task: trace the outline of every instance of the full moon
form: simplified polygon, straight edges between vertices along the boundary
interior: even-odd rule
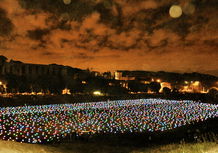
[[[71,0],[63,0],[64,4],[66,4],[67,5],[71,3]]]
[[[181,16],[182,14],[182,8],[178,5],[172,5],[169,11],[170,16],[173,18],[177,18]]]

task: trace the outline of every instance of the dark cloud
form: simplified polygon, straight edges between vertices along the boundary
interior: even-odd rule
[[[122,26],[121,15],[121,7],[111,1],[107,0],[105,0],[99,3],[93,2],[95,1],[81,0],[73,0],[69,5],[65,5],[62,0],[19,0],[20,3],[23,8],[30,10],[40,10],[51,13],[56,15],[54,17],[62,18],[64,20],[70,20],[81,21],[86,17],[94,12],[99,12],[100,14],[100,22],[107,24],[114,28],[116,28]],[[59,24],[60,28],[65,28],[69,29],[70,27],[65,25],[63,22]],[[119,14],[115,15],[112,12],[112,6],[115,6],[115,8],[118,13]]]
[[[43,49],[47,48],[48,43],[46,39],[43,37],[46,37],[51,32],[50,29],[42,29],[38,28],[33,30],[28,30],[27,33],[27,37],[31,39],[32,40],[37,42],[38,43],[33,45],[32,44],[31,49],[36,50]]]
[[[63,48],[64,48],[65,44],[67,44],[71,45],[75,42],[74,41],[62,38],[60,41],[60,47]]]
[[[71,58],[75,58],[85,60],[91,60],[95,58],[92,56],[88,56],[88,55],[84,53],[80,53],[76,55]]]
[[[52,52],[45,51],[41,53],[43,54],[41,55],[45,56],[49,56],[56,55]]]
[[[122,22],[122,9],[120,5],[119,7],[119,5],[112,2],[112,1],[107,0],[97,4],[94,9],[98,12],[100,13],[100,22],[110,25],[113,28],[118,28],[122,27],[123,23]],[[115,7],[114,7],[117,13],[117,15],[114,15],[112,11],[112,6],[115,5]]]
[[[7,14],[5,10],[1,8],[0,9],[0,28],[1,26],[0,31],[0,36],[6,36],[10,35],[12,31],[14,26],[10,19],[7,17]]]
[[[50,31],[47,29],[33,29],[35,30],[31,30],[27,31],[27,36],[32,39],[35,40],[42,41],[44,36],[49,34]]]
[[[146,43],[148,48],[152,50],[153,49],[162,48],[168,45],[168,40],[166,39],[162,40],[161,40],[158,45],[152,45],[152,44],[149,40],[145,40],[145,44]]]
[[[197,41],[195,40],[190,40],[188,41],[183,41],[183,44],[181,45],[188,47],[190,47],[196,45]]]
[[[211,8],[209,9],[214,8],[218,8],[218,4],[217,0],[192,0],[192,3],[200,10],[206,8]]]
[[[167,23],[164,23],[162,28],[165,28],[172,31],[176,33],[183,38],[184,38],[189,34],[190,30],[189,30],[192,25],[193,24],[189,23],[187,18],[183,17],[180,18],[176,20],[178,21],[174,21],[172,20]]]
[[[64,19],[58,23],[55,27],[65,30],[70,30],[71,28],[70,24],[67,24],[67,20],[71,20],[82,21],[86,17],[96,11],[100,13],[100,18],[99,22],[106,24],[112,28],[116,29],[120,32],[130,30],[136,26],[136,27],[149,33],[152,33],[154,29],[168,29],[178,34],[183,38],[187,36],[190,32],[190,28],[194,26],[191,30],[200,30],[201,25],[206,23],[209,20],[202,16],[188,16],[183,14],[182,18],[176,19],[171,19],[169,16],[169,9],[172,4],[180,4],[181,1],[177,0],[178,1],[169,0],[165,1],[161,0],[154,0],[160,4],[160,6],[156,8],[142,8],[127,16],[123,16],[126,3],[131,6],[138,5],[140,1],[135,1],[131,0],[127,1],[121,4],[116,2],[116,0],[112,1],[107,0],[103,0],[99,2],[82,0],[73,0],[70,5],[65,5],[62,0],[19,0],[22,7],[29,10],[32,9],[41,10],[55,14],[54,18],[55,17]],[[218,5],[216,0],[193,0],[192,2],[196,7],[198,11],[205,11],[201,10],[209,7],[217,7]],[[145,0],[141,2],[146,2]]]
[[[73,41],[66,39],[61,39],[61,43],[72,43]]]
[[[11,51],[7,51],[6,56],[13,58],[27,59],[30,62],[54,63],[54,62],[66,65],[76,66],[84,68],[88,66],[95,66],[100,70],[108,69],[113,70],[125,68],[130,69],[169,70],[185,70],[188,68],[195,70],[212,70],[217,68],[217,49],[218,44],[217,39],[218,30],[217,11],[218,5],[217,0],[72,0],[71,4],[65,5],[62,0],[18,0],[14,1],[4,0],[0,1],[0,7],[5,9],[0,9],[0,24],[9,25],[3,27],[7,30],[0,28],[0,36],[5,35],[15,39],[11,40],[7,37],[0,37],[0,49],[7,48]],[[179,5],[182,7],[187,4],[193,4],[196,10],[192,13],[183,13],[180,18],[171,18],[169,14],[170,7],[175,4]]]
[[[65,5],[62,0],[19,0],[20,4],[23,8],[27,9],[44,10],[42,11],[53,13],[59,16],[60,16],[65,13],[68,13],[70,21],[71,20],[81,21],[84,17],[85,17],[90,14],[94,11],[94,7],[92,2],[91,1],[81,0],[73,0],[70,5]]]
[[[45,21],[48,26],[50,26],[51,31],[52,30],[57,29],[66,30],[68,31],[72,29],[72,28],[69,21],[68,14],[66,13],[64,14],[60,17],[58,17],[54,15],[51,16],[46,19],[46,21]]]
[[[218,39],[212,39],[210,40],[206,40],[205,39],[204,44],[208,45],[212,47],[217,47],[218,49]]]
[[[36,50],[42,49],[46,49],[47,47],[47,42],[43,40],[41,40],[38,44],[31,46],[31,49]]]

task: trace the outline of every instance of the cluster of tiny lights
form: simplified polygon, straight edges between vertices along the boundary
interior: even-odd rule
[[[150,131],[150,132],[167,130],[179,127],[190,123],[196,120],[196,122],[205,120],[209,118],[213,118],[218,117],[218,105],[195,102],[186,100],[184,101],[153,99],[138,99],[136,100],[121,100],[102,102],[67,104],[41,105],[34,106],[12,107],[6,107],[0,108],[0,137],[5,140],[33,143],[44,143],[58,140],[67,136],[68,135],[73,133],[80,134],[87,131],[92,134],[95,133],[118,133],[145,132]]]

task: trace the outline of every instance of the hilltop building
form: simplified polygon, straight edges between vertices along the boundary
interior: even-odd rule
[[[120,70],[115,72],[115,80],[119,80],[120,81],[122,86],[128,89],[128,85],[130,81],[135,80],[143,84],[149,84],[152,82],[156,82],[160,83],[161,87],[160,92],[162,91],[164,87],[166,87],[170,89],[177,89],[181,92],[200,93],[205,93],[212,87],[216,85],[215,83],[218,79],[217,77],[209,75],[197,73],[196,72],[192,73],[186,73],[182,74],[170,72],[158,71],[160,72],[144,71],[132,71]]]
[[[75,68],[69,67],[71,66],[66,66],[54,64],[45,65],[41,64],[35,64],[25,63],[18,61],[11,60],[8,62],[6,57],[2,56],[0,56],[0,83],[1,81],[0,88],[0,92],[5,92],[8,82],[13,82],[13,77],[12,79],[13,76],[16,83],[16,78],[22,78],[27,80],[30,82],[36,82],[40,78],[49,78],[49,77],[54,80],[51,81],[55,82],[55,77],[57,82],[61,80],[64,82],[69,82],[67,81],[82,77],[85,75],[83,70]]]

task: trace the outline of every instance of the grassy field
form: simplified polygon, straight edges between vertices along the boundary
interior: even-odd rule
[[[74,143],[59,144],[53,145],[49,145],[27,144],[21,143],[6,141],[0,141],[0,153],[218,153],[218,144],[214,142],[209,142],[190,144],[181,143],[179,144],[171,144],[159,146],[151,146],[147,148],[143,147],[138,148],[134,147],[126,146],[118,146],[102,145],[100,144],[87,142],[87,143],[78,142]]]

